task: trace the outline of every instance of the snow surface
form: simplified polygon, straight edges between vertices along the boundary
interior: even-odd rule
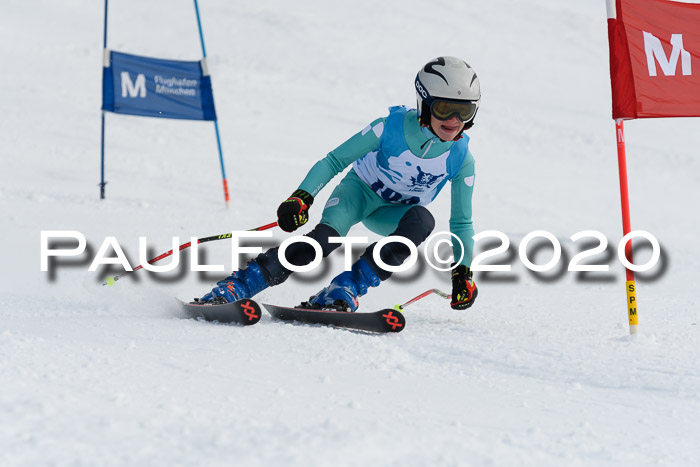
[[[424,2],[409,0],[335,2],[274,0],[255,2],[201,1],[200,6],[233,202],[224,207],[213,124],[106,115],[107,200],[98,200],[103,2],[83,0],[3,1],[0,17],[0,87],[2,159],[0,202],[3,229],[0,322],[0,465],[700,465],[700,313],[695,288],[700,285],[697,236],[700,171],[698,119],[632,121],[626,127],[633,228],[652,232],[662,245],[662,262],[637,278],[641,334],[628,335],[623,270],[614,253],[621,231],[614,124],[611,119],[605,2],[548,1]],[[100,283],[118,270],[87,272],[93,256],[59,259],[50,272],[40,272],[40,231],[77,230],[86,235],[92,256],[107,236],[115,236],[135,266],[140,235],[148,237],[152,256],[170,248],[172,236],[197,237],[247,229],[273,221],[277,204],[292,192],[314,162],[394,104],[414,105],[413,78],[420,65],[439,55],[463,56],[478,72],[484,97],[470,145],[478,163],[473,217],[477,231],[498,230],[509,236],[512,254],[493,258],[513,265],[512,273],[477,274],[480,295],[472,310],[457,312],[435,294],[406,309],[407,330],[397,335],[378,335],[272,321],[268,315],[248,329],[183,319],[173,299],[203,295],[222,274],[179,272],[159,276],[140,271],[109,288]],[[109,46],[114,50],[165,58],[197,60],[201,55],[192,2],[184,0],[110,2]],[[433,287],[449,290],[449,278],[424,266],[396,276],[362,298],[362,310],[394,305]],[[516,257],[519,240],[533,230],[549,230],[561,241],[565,254],[555,271],[534,275]],[[262,301],[294,305],[318,290],[342,267],[342,253],[335,252],[327,266],[260,294]],[[599,230],[611,241],[608,253],[591,259],[611,266],[609,273],[566,273],[566,262],[582,248],[568,239],[581,230]],[[230,244],[216,241],[200,248],[208,264],[230,264]],[[440,230],[448,229],[449,194],[444,194],[431,206]],[[315,223],[332,187],[325,188],[311,210]],[[547,247],[531,251],[534,262],[543,264],[552,256]],[[638,263],[650,258],[650,248],[640,248]],[[359,226],[351,234],[378,237]],[[274,243],[288,237],[277,230]]]

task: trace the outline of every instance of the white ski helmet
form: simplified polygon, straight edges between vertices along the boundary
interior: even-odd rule
[[[415,83],[419,121],[423,126],[429,126],[431,114],[440,120],[447,120],[456,115],[465,123],[464,130],[471,127],[480,103],[481,96],[479,79],[473,69],[464,61],[458,58],[450,56],[443,56],[435,59],[426,64],[417,74]]]

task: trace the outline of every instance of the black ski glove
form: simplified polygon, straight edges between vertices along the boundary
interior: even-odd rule
[[[468,308],[472,306],[477,296],[478,292],[477,288],[472,278],[472,272],[464,265],[460,265],[452,271],[452,296],[450,305],[454,309],[460,310]]]
[[[297,189],[288,199],[281,203],[277,210],[278,224],[285,232],[293,232],[308,221],[308,209],[313,203],[314,199],[312,195],[302,189]]]

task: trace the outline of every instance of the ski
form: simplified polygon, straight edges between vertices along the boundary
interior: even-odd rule
[[[317,324],[328,325],[351,329],[380,333],[399,332],[404,329],[406,322],[403,314],[393,309],[385,309],[367,313],[300,308],[284,307],[267,304],[263,304],[264,308],[276,319],[287,321],[296,321],[309,324]]]
[[[221,323],[238,323],[244,325],[251,325],[256,324],[260,319],[262,314],[259,304],[250,299],[244,299],[229,303],[215,304],[200,302],[199,303],[196,298],[194,302],[185,302],[179,301],[181,306],[190,318],[202,318],[207,321],[217,321]]]

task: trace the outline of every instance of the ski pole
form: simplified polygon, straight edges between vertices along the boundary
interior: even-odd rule
[[[438,289],[431,289],[415,297],[407,302],[403,304],[395,304],[394,309],[401,312],[405,307],[414,303],[434,293],[445,299],[451,299],[451,295],[444,292]]]
[[[232,233],[226,233],[197,239],[197,244],[218,240],[227,239],[232,237]],[[126,271],[116,276],[109,278],[102,285],[106,285],[113,286],[116,281],[128,274],[143,268],[143,265],[139,265],[131,271]],[[152,264],[173,254],[174,250],[169,250],[169,251],[158,256],[148,261],[147,264]],[[275,222],[251,229],[247,231],[263,231],[277,226],[278,222]],[[181,251],[191,246],[193,242],[188,242],[178,246],[178,251]]]

